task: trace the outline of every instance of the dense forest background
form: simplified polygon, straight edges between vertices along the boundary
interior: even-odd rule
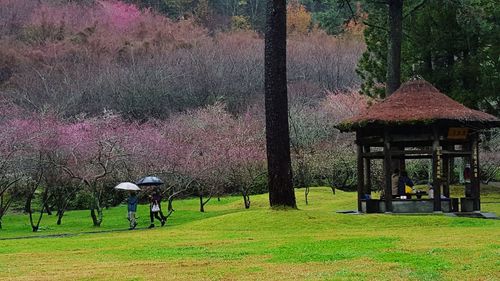
[[[111,189],[119,181],[133,181],[149,173],[161,176],[168,184],[163,190],[165,196],[199,196],[201,211],[210,198],[230,193],[241,193],[245,207],[250,207],[249,194],[266,191],[263,99],[264,93],[264,48],[265,0],[132,0],[128,1],[68,0],[0,0],[0,220],[12,203],[30,214],[56,209],[61,218],[67,208],[90,208],[95,226],[101,224],[103,207],[120,203],[123,195]],[[334,126],[384,96],[387,47],[387,6],[381,1],[306,0],[289,2],[287,8],[288,49],[287,56],[291,144],[294,185],[305,189],[307,196],[308,186],[321,185],[350,189],[356,181],[353,135],[340,133]],[[500,8],[494,1],[480,0],[444,1],[404,1],[402,78],[423,77],[445,93],[473,108],[499,115],[500,63]],[[483,139],[483,180],[498,176],[500,157],[498,132]],[[408,163],[411,176],[427,179],[429,169],[426,161]],[[374,166],[374,188],[381,187],[382,177],[380,167]],[[34,229],[39,227],[32,219]]]

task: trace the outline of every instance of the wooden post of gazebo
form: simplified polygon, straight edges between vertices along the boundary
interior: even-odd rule
[[[478,145],[480,130],[500,126],[500,120],[494,116],[468,108],[441,93],[425,80],[405,82],[394,94],[384,100],[373,105],[359,115],[346,120],[337,126],[341,131],[355,131],[357,148],[357,174],[358,210],[370,212],[446,212],[457,211],[458,198],[450,199],[449,182],[453,167],[449,166],[454,157],[466,157],[471,163],[471,182],[472,194],[461,199],[462,211],[480,211],[479,147]],[[417,198],[412,194],[412,199],[405,198],[406,192],[398,194],[399,198],[393,199],[391,177],[394,169],[400,167],[392,167],[392,159],[404,163],[405,159],[430,159],[432,163],[433,179],[433,198]],[[382,187],[384,199],[365,198],[365,194],[369,194],[371,186],[370,160],[379,159],[383,160],[384,183]],[[455,151],[455,146],[462,147]]]
[[[479,146],[478,137],[477,135],[473,137],[472,144],[472,164],[471,162],[472,176],[471,183],[473,202],[473,211],[480,211],[480,189],[479,166]]]
[[[451,180],[450,176],[453,172],[451,167],[450,164],[450,159],[454,159],[448,155],[444,155],[443,158],[443,194],[446,198],[450,198],[450,188],[449,190],[450,184],[450,180]],[[446,145],[446,150],[451,152],[452,153],[453,153],[454,147],[453,145],[448,145],[447,147]]]
[[[363,148],[361,144],[357,144],[357,177],[358,185],[357,183],[358,208],[358,212],[362,212],[362,208],[361,201],[364,195],[364,176],[363,167],[364,165],[362,156],[363,154]]]
[[[364,190],[365,194],[367,194],[371,195],[372,184],[371,183],[371,166],[370,159],[365,157],[363,158],[364,174],[363,178],[364,184]],[[369,153],[370,151],[370,147],[365,145],[364,147],[363,145],[363,153]]]
[[[442,171],[442,156],[440,148],[438,128],[433,125],[433,133],[432,156],[433,178],[434,207],[434,212],[442,212],[441,205],[441,193]]]
[[[392,184],[391,178],[392,170],[391,166],[392,162],[391,155],[391,148],[388,129],[384,130],[383,145],[384,162],[383,166],[384,172],[384,180],[385,184],[384,188],[385,204],[385,208],[386,212],[392,212],[392,187],[391,182]]]

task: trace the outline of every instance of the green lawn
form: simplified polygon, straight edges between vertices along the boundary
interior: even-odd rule
[[[0,280],[219,280],[500,280],[500,221],[449,217],[438,215],[353,215],[335,214],[336,210],[355,208],[355,193],[338,192],[334,196],[328,188],[313,188],[310,195],[310,204],[305,206],[302,190],[296,191],[300,210],[275,211],[268,208],[267,195],[252,196],[252,208],[246,211],[239,197],[229,197],[211,201],[206,207],[207,213],[199,213],[197,200],[184,200],[175,202],[176,211],[165,227],[161,228],[74,235],[65,237],[0,240]],[[55,225],[56,217],[47,217],[42,221],[43,229],[38,233],[31,234],[27,217],[22,215],[7,215],[4,220],[4,229],[0,231],[0,239],[34,235],[45,235],[126,229],[128,225],[125,206],[106,210],[102,228],[92,228],[88,211],[68,211],[61,226]],[[146,228],[149,220],[146,206],[139,206],[139,227]],[[483,202],[498,202],[498,194],[485,188],[487,196],[483,196]],[[499,203],[485,203],[482,210],[500,213]]]

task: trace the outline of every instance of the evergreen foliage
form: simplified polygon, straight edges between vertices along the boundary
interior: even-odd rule
[[[406,81],[416,76],[420,76],[433,84],[441,91],[469,107],[484,110],[498,116],[500,98],[497,92],[500,88],[500,71],[499,48],[494,46],[500,46],[500,27],[498,20],[500,13],[500,7],[488,0],[446,1],[430,0],[419,3],[412,1],[404,1],[403,41],[402,46],[402,80]],[[386,5],[367,3],[365,7],[369,15],[365,32],[365,39],[367,46],[367,51],[363,55],[358,65],[358,73],[364,81],[362,91],[367,95],[379,97],[383,96],[383,85],[386,81],[387,25],[387,9]]]

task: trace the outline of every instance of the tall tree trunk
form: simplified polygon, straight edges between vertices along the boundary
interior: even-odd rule
[[[387,70],[386,93],[386,97],[391,95],[401,86],[401,55],[402,33],[403,7],[403,0],[388,0],[389,8],[388,24],[389,28],[388,46],[387,63]],[[397,168],[401,170],[401,166],[405,163],[403,159],[392,159],[391,165],[393,169]],[[399,148],[391,147],[392,150],[396,150]]]
[[[389,15],[388,19],[389,31],[388,45],[387,64],[386,96],[389,96],[399,88],[401,83],[401,54],[402,32],[403,8],[403,0],[389,0]]]
[[[432,58],[433,58],[431,49],[430,44],[430,42],[426,42],[427,46],[427,47],[424,53],[423,62],[423,70],[424,74],[430,77],[432,77],[433,67]],[[431,28],[430,23],[428,23],[424,26],[426,34],[431,34]]]
[[[266,122],[266,137],[268,168],[268,174],[269,196],[271,206],[288,206],[296,209],[296,203],[294,191],[292,183],[292,177],[288,115],[287,83],[286,72],[286,0],[267,0],[266,19],[265,46],[265,100]]]

